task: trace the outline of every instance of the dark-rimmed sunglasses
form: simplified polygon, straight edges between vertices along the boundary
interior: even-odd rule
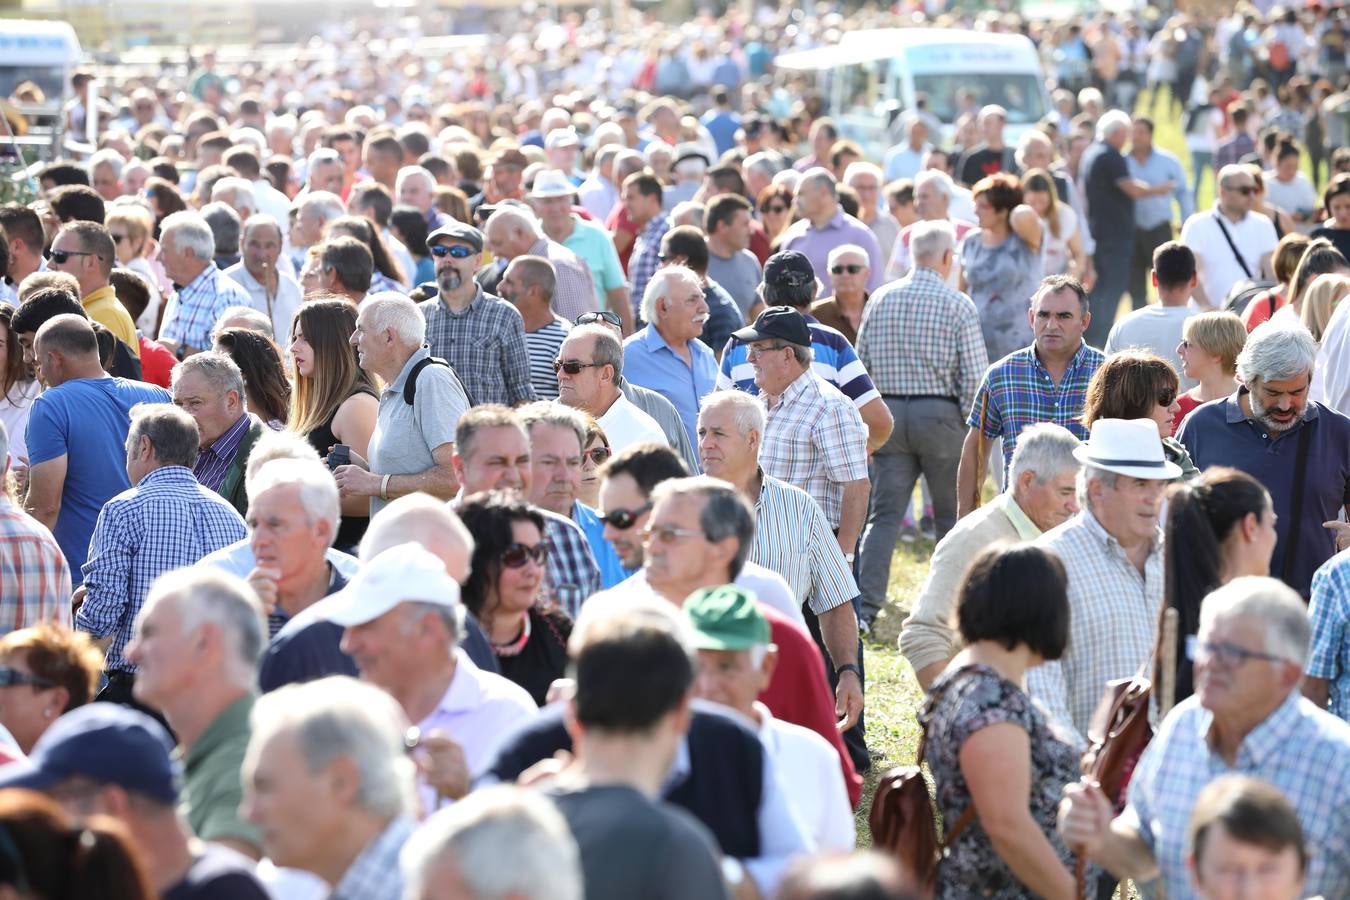
[[[1171,388],[1164,387],[1159,389],[1156,399],[1159,406],[1170,407],[1176,399],[1177,391]]]
[[[653,504],[649,502],[635,509],[617,509],[609,511],[600,516],[601,521],[607,525],[620,530],[626,530],[632,528],[640,517],[651,509]]]
[[[449,256],[456,259],[463,259],[475,255],[476,251],[469,247],[464,245],[435,245],[428,249],[431,255],[438,258]]]
[[[588,458],[597,466],[601,465],[607,461],[613,454],[612,450],[608,447],[604,446],[597,446],[583,452],[583,459]]]
[[[561,371],[567,374],[574,376],[580,373],[583,369],[588,368],[597,367],[603,364],[598,363],[585,363],[574,360],[570,360],[564,361],[556,358],[553,363],[553,367],[555,374]]]
[[[20,685],[30,685],[43,689],[55,687],[55,682],[8,666],[0,666],[0,687],[6,687]]]
[[[839,275],[845,273],[852,275],[860,273],[865,267],[859,264],[844,264],[831,267],[830,272],[834,275]]]
[[[81,251],[51,250],[50,255],[50,260],[59,265],[65,264],[70,257],[75,256],[93,256],[102,259],[101,255],[93,252]]]
[[[617,327],[622,327],[622,322],[621,318],[617,313],[607,310],[588,312],[582,314],[576,318],[574,324],[579,326],[601,322],[605,322]]]
[[[500,559],[503,565],[508,568],[523,568],[531,559],[541,565],[545,564],[548,556],[548,544],[542,543],[532,546],[521,543],[513,543],[502,552]]]

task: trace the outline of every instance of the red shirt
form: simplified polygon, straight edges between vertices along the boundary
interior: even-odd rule
[[[1186,416],[1204,402],[1193,397],[1188,393],[1182,393],[1177,396],[1177,401],[1179,408],[1179,413],[1175,416],[1172,428],[1172,435],[1175,436],[1179,431],[1182,423]]]
[[[759,698],[777,718],[815,731],[831,743],[839,756],[851,805],[856,806],[861,795],[862,784],[836,726],[835,702],[830,690],[824,661],[814,641],[805,630],[776,610],[762,603],[759,607],[771,625],[771,639],[778,649],[779,661],[769,685]]]
[[[173,353],[157,342],[150,341],[141,335],[139,342],[143,381],[166,388],[170,387],[171,374],[178,362]]]
[[[627,232],[635,238],[642,230],[629,217],[625,206],[621,202],[616,204],[605,222],[605,228],[612,234],[616,234],[621,231]],[[630,241],[627,248],[619,253],[620,261],[626,275],[634,241]]]

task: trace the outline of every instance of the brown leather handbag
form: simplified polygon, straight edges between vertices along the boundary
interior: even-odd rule
[[[891,854],[901,861],[913,876],[924,897],[932,897],[935,890],[938,864],[943,852],[974,821],[975,811],[973,804],[966,809],[941,840],[938,836],[936,825],[938,816],[923,773],[927,743],[926,727],[921,737],[915,764],[891,769],[879,780],[869,815],[869,823],[874,848]]]

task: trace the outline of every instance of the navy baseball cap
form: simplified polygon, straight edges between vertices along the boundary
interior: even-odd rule
[[[812,345],[811,333],[802,314],[789,306],[773,306],[762,311],[752,325],[733,332],[733,337],[744,343],[770,339],[781,340],[791,344],[808,347]]]
[[[103,784],[114,784],[129,792],[143,795],[170,805],[177,804],[181,771],[171,756],[172,743],[164,728],[149,716],[131,708],[108,702],[95,702],[77,708],[58,718],[36,743],[28,760],[10,763],[0,768],[0,788],[16,787],[44,791],[69,778],[81,777]]]
[[[802,287],[815,282],[816,274],[809,259],[799,251],[783,250],[772,255],[766,260],[763,270],[763,281],[766,285],[777,289]]]

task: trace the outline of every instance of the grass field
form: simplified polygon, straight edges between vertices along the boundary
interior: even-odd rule
[[[897,765],[910,764],[914,761],[919,735],[915,716],[922,703],[922,695],[908,663],[898,652],[896,641],[903,620],[927,573],[933,543],[920,539],[913,544],[900,544],[894,557],[886,606],[865,642],[867,682],[867,741],[873,757],[873,771],[867,776],[863,798],[857,817],[859,846],[870,846],[867,815],[878,775]],[[1190,178],[1190,160],[1185,148],[1180,120],[1167,118],[1165,98],[1160,98],[1155,124],[1155,144],[1180,156]],[[1203,209],[1213,203],[1213,183],[1202,187],[1198,208]],[[1140,97],[1138,109],[1145,110],[1149,96],[1145,93]]]

